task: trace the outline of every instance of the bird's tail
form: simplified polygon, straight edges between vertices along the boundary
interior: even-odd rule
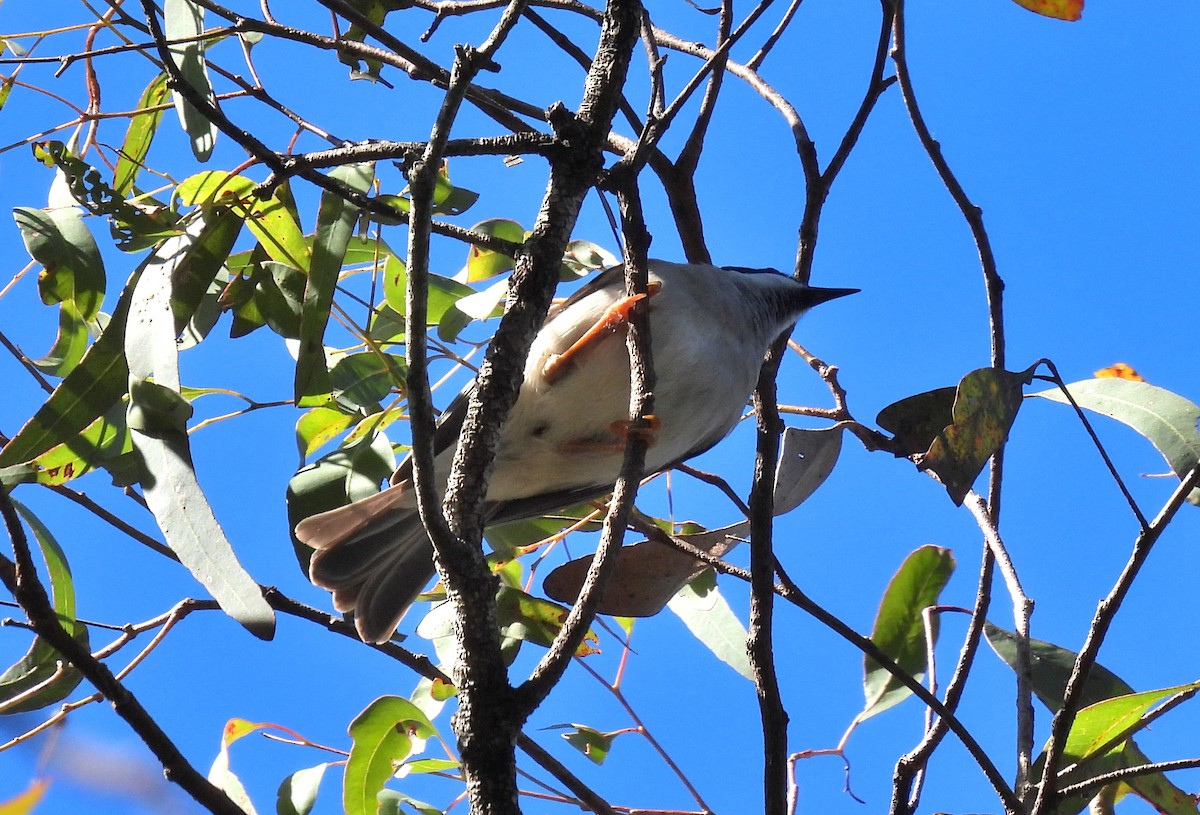
[[[406,610],[428,584],[434,573],[432,546],[404,483],[361,501],[307,518],[295,527],[296,538],[316,550],[310,562],[309,575],[313,583],[332,591],[334,606],[341,612],[354,611],[356,628],[364,642],[381,643],[389,639]]]

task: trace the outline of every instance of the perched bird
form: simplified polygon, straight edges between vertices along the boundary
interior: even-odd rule
[[[622,326],[637,298],[626,296],[622,267],[607,270],[551,312],[532,345],[518,397],[503,428],[488,489],[485,521],[490,524],[534,517],[609,493],[620,472],[629,424],[629,361]],[[635,431],[649,435],[645,472],[663,471],[712,447],[731,432],[743,414],[769,344],[811,307],[858,290],[809,287],[775,270],[652,261],[648,265],[651,353],[656,379],[652,427]],[[365,642],[387,641],[405,611],[434,575],[432,546],[418,516],[411,483],[412,463],[406,459],[393,475],[390,487],[371,497],[303,520],[295,529],[298,540],[316,550],[310,564],[310,580],[333,592],[334,607],[343,612],[354,610],[357,630]],[[442,414],[435,438],[436,474],[443,491],[470,393],[470,385]]]

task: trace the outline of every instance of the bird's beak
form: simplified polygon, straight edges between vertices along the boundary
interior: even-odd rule
[[[831,288],[813,287],[809,286],[805,292],[805,296],[807,307],[812,307],[831,300],[860,292],[860,289],[852,288]]]

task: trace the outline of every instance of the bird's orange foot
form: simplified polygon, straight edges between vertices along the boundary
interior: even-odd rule
[[[646,293],[624,297],[610,307],[600,319],[581,337],[562,353],[549,358],[542,370],[543,377],[548,384],[552,384],[562,378],[575,364],[581,354],[601,339],[614,332],[629,321],[632,310],[636,303],[657,293],[661,287],[660,283],[654,282],[649,285]]]

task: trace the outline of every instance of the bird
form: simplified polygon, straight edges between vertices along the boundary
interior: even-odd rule
[[[501,432],[485,502],[485,523],[489,525],[539,516],[611,493],[620,472],[627,435],[642,433],[648,442],[644,472],[663,472],[711,448],[730,433],[743,416],[769,346],[811,307],[859,291],[855,289],[812,287],[776,270],[649,260],[647,293],[627,296],[623,266],[611,267],[550,311],[529,352],[519,393]],[[382,643],[390,639],[405,612],[434,577],[433,549],[416,507],[411,457],[402,462],[383,491],[348,505],[302,519],[294,529],[297,540],[315,550],[308,569],[311,582],[332,592],[334,608],[343,613],[353,611],[355,626],[363,642]],[[647,298],[652,367],[655,374],[653,417],[635,429],[629,423],[630,366],[623,328],[636,301]],[[436,483],[443,495],[473,382],[440,415],[434,441]]]

